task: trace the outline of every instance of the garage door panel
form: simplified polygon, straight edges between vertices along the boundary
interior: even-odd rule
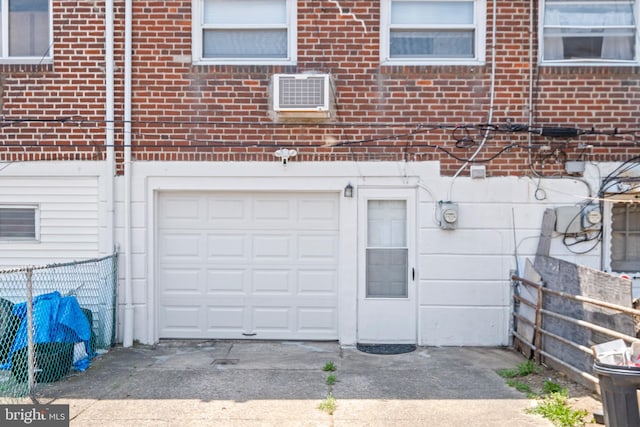
[[[252,276],[252,290],[254,295],[286,295],[291,294],[292,271],[288,270],[262,269],[254,269]]]
[[[337,287],[339,220],[339,198],[337,193],[226,193],[202,192],[185,194],[173,193],[161,194],[158,213],[159,295],[159,335],[163,338],[190,338],[337,339]]]
[[[209,306],[207,320],[207,331],[231,332],[230,331],[240,334],[244,331],[245,315],[246,308],[242,305],[236,306],[217,306]]]
[[[225,223],[225,222],[234,224],[247,222],[248,202],[247,200],[239,200],[236,198],[217,197],[208,199],[208,222]]]
[[[204,282],[201,280],[202,272],[200,269],[171,268],[166,268],[160,282],[161,293],[165,295],[191,295],[196,296],[202,294],[201,284]]]
[[[315,228],[329,228],[333,229],[337,228],[338,208],[338,204],[334,197],[329,199],[322,200],[312,199],[304,199],[300,201],[298,215],[298,224],[304,226],[311,226]]]
[[[160,242],[160,255],[161,259],[170,260],[167,258],[174,257],[183,259],[191,257],[199,262],[202,256],[201,249],[201,234],[197,233],[185,234],[187,233],[174,233],[168,232],[163,235]]]
[[[247,255],[247,236],[244,234],[210,234],[207,236],[208,244],[208,256],[212,258],[239,259],[246,259]]]
[[[254,212],[253,219],[255,224],[259,225],[264,222],[269,223],[279,222],[283,224],[289,223],[292,213],[292,202],[289,198],[282,198],[256,199],[254,202]]]
[[[297,237],[298,247],[298,251],[297,252],[299,261],[327,262],[332,264],[336,263],[338,256],[338,249],[337,240],[335,234],[325,234],[321,235],[315,234],[302,234]]]
[[[297,272],[298,293],[301,295],[315,296],[316,295],[328,295],[336,299],[337,287],[337,274],[335,270],[328,269],[326,270],[302,269]]]
[[[303,331],[327,333],[335,330],[337,327],[336,323],[337,315],[335,308],[327,307],[329,308],[298,308],[298,331],[305,332]]]
[[[182,196],[180,197],[164,197],[160,203],[162,211],[166,213],[166,218],[175,224],[185,223],[201,222],[204,217],[205,212],[204,211],[203,201],[198,197],[188,197]]]
[[[291,314],[292,308],[288,306],[277,306],[263,307],[253,307],[252,313],[253,323],[253,332],[264,331],[291,331]]]
[[[164,304],[159,314],[160,316],[162,329],[172,337],[179,338],[196,333],[202,328],[201,319],[203,318],[202,307],[198,306],[178,305],[174,305]]]
[[[257,234],[252,237],[253,249],[253,255],[254,259],[269,260],[276,260],[289,262],[293,262],[293,253],[292,235],[266,234]]]
[[[245,293],[245,285],[247,273],[246,269],[211,269],[207,271],[207,294],[234,294]]]

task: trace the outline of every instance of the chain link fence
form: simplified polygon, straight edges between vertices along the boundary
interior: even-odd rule
[[[108,350],[115,343],[115,324],[117,265],[116,254],[103,258],[34,267],[24,267],[0,271],[0,398],[18,398],[32,395],[38,384],[55,382],[64,378],[69,372],[86,370],[93,357]]]

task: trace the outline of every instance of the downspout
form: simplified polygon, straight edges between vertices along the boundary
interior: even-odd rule
[[[113,0],[106,0],[105,3],[105,113],[105,124],[106,196],[107,215],[106,222],[106,248],[109,254],[116,252],[114,224],[115,210],[115,184],[116,166],[114,140],[114,13]]]
[[[124,242],[125,252],[124,256],[125,268],[125,301],[123,347],[131,347],[133,343],[134,319],[132,272],[131,223],[131,150],[132,86],[132,0],[125,0],[124,58]]]

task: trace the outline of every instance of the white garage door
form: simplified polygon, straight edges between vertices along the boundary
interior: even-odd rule
[[[337,339],[338,195],[330,193],[162,193],[159,199],[158,222],[159,334],[161,338]]]

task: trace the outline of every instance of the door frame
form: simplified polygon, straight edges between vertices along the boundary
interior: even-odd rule
[[[358,258],[357,313],[357,343],[393,343],[416,344],[418,340],[418,291],[417,262],[417,234],[418,230],[417,213],[417,187],[360,187],[358,191]],[[370,200],[405,200],[407,221],[406,226],[408,255],[407,270],[407,298],[366,298],[366,278],[367,218],[368,208],[366,203]],[[404,330],[392,332],[380,330],[385,325],[403,326]],[[381,309],[389,310],[390,316],[380,317]],[[379,319],[378,324],[371,324],[372,319]]]

